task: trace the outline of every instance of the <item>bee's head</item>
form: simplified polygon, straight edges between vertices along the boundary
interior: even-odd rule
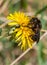
[[[35,29],[36,28],[41,29],[42,27],[41,22],[38,18],[34,17],[30,20],[30,24],[33,26],[31,27]]]

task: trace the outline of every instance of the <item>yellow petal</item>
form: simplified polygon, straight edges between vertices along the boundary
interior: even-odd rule
[[[32,48],[31,42],[28,38],[27,36],[27,41],[29,48]]]
[[[21,40],[21,36],[19,36],[16,40],[16,42]]]
[[[17,45],[20,46],[22,43],[21,42]]]
[[[14,33],[19,31],[21,29],[17,28],[12,32]]]
[[[31,43],[28,39],[28,44],[29,48],[32,48]]]
[[[11,13],[8,17],[7,15],[7,19],[12,20],[13,20],[14,17]]]
[[[35,43],[34,42],[31,38],[30,36],[29,39],[31,42],[31,43]]]
[[[19,24],[16,22],[11,21],[13,22],[8,23],[8,25],[13,26]]]
[[[16,39],[17,38],[22,34],[22,30],[19,30],[16,35]]]
[[[25,51],[26,47],[26,40],[24,35],[22,35],[22,44],[21,49],[24,49]]]

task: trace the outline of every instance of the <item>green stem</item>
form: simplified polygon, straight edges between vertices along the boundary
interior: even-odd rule
[[[41,13],[45,11],[47,9],[47,5],[45,6],[41,9],[36,12],[35,16],[36,16]]]

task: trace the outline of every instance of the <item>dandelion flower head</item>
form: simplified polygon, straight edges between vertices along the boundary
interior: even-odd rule
[[[16,12],[13,14],[9,14],[11,15],[7,16],[7,19],[12,20],[12,22],[9,22],[8,25],[11,26],[15,26],[19,25],[21,27],[15,28],[15,30],[10,34],[14,33],[12,34],[15,34],[14,38],[17,43],[18,41],[18,46],[21,46],[21,49],[25,49],[24,50],[28,48],[28,47],[31,48],[32,48],[32,46],[34,42],[31,38],[32,38],[31,34],[32,36],[34,34],[33,30],[28,28],[27,26],[30,20],[28,16],[27,16],[22,12]]]

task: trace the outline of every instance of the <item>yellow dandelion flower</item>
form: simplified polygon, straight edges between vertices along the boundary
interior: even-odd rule
[[[11,26],[16,26],[17,24],[21,26],[20,27],[15,29],[12,33],[14,34],[15,32],[15,34],[14,38],[16,42],[20,41],[18,44],[18,46],[21,46],[21,49],[25,49],[24,50],[28,48],[28,47],[31,48],[32,48],[32,45],[34,42],[31,38],[30,36],[34,34],[33,30],[27,27],[28,24],[30,19],[22,12],[16,12],[13,14],[11,14],[6,18],[13,21],[11,22],[9,22],[8,25]]]

